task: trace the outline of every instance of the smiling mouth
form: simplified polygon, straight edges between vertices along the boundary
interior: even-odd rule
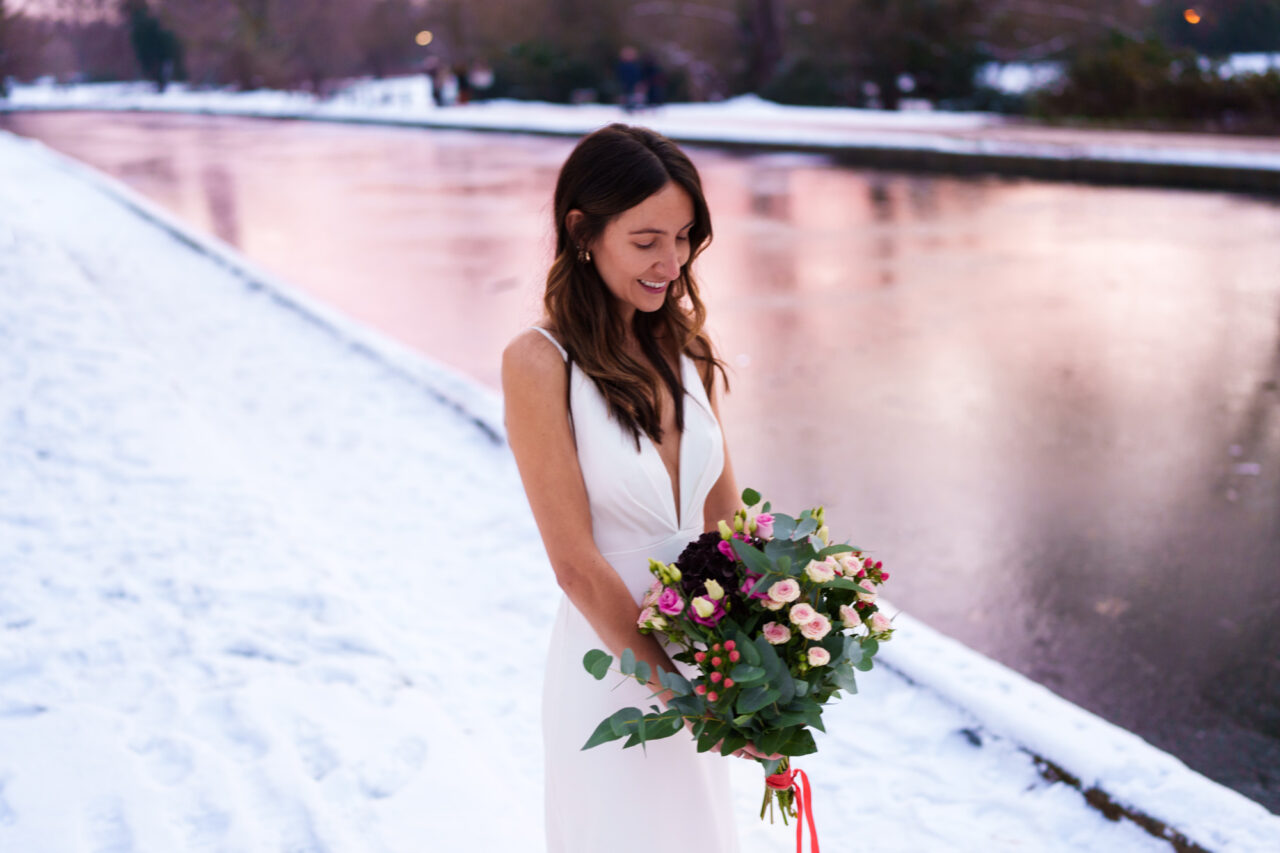
[[[666,288],[670,282],[650,282],[645,280],[637,279],[638,281],[646,291],[653,293],[662,293]]]

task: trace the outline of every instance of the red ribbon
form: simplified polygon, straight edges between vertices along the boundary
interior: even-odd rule
[[[813,811],[812,796],[809,780],[803,770],[795,769],[788,770],[766,777],[766,785],[775,790],[784,790],[795,789],[794,799],[797,813],[796,819],[797,837],[797,853],[803,853],[804,824],[807,819],[811,838],[811,853],[820,853]],[[798,776],[799,782],[795,782]]]

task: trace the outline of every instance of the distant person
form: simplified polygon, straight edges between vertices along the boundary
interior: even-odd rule
[[[653,53],[647,51],[641,62],[641,78],[645,93],[645,102],[648,108],[655,109],[662,106],[665,102],[666,92],[666,76]]]
[[[456,103],[460,105],[464,105],[470,102],[472,91],[468,66],[466,62],[460,62],[454,65],[453,74],[456,80],[456,86],[457,90],[456,99]]]
[[[644,104],[645,97],[644,92],[643,74],[637,50],[630,46],[624,46],[620,52],[616,70],[620,91],[620,98],[623,109],[628,113],[633,112]]]
[[[472,100],[477,100],[493,86],[495,78],[494,72],[487,63],[482,60],[472,64],[468,76]]]

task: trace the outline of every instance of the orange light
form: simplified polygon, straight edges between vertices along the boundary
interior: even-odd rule
[[[418,33],[415,37],[415,42],[420,46],[426,46],[430,44],[433,39],[433,33],[425,30]]]
[[[1184,17],[1187,22],[1191,24],[1198,24],[1201,20],[1200,14],[1194,9],[1186,9],[1184,12]]]

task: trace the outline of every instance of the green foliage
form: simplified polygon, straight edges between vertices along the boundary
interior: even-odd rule
[[[598,649],[594,649],[587,652],[584,656],[583,662],[586,669],[595,679],[599,680],[604,678],[613,660],[612,656]]]
[[[1173,48],[1154,36],[1139,40],[1112,31],[1106,38],[1080,49],[1068,64],[1065,83],[1060,91],[1043,93],[1033,100],[1033,110],[1042,117],[1072,117],[1149,122],[1233,130],[1280,128],[1280,72],[1237,75],[1223,80],[1216,65],[1203,60],[1187,48]]]

